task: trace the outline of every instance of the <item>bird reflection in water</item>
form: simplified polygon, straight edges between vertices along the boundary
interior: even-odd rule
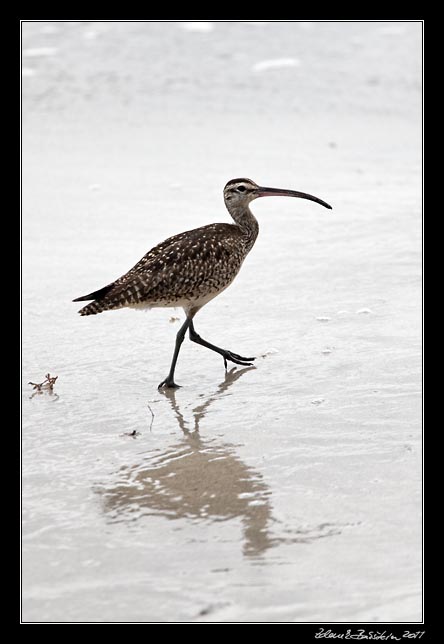
[[[193,409],[193,415],[194,423],[193,432],[199,432],[200,421],[205,417],[208,408],[213,402],[221,397],[230,386],[234,384],[241,376],[250,371],[257,368],[251,365],[250,367],[239,370],[234,366],[230,371],[225,371],[225,378],[218,386],[216,392],[207,398],[204,402]],[[189,425],[181,411],[176,399],[176,389],[171,390],[163,389],[158,392],[162,394],[169,400],[180,428],[186,436],[190,434]]]
[[[212,403],[220,398],[237,379],[256,367],[249,367],[241,370],[233,369],[227,373],[215,392],[194,408],[192,428],[182,412],[174,388],[161,391],[170,403],[175,418],[183,434],[181,439],[163,451],[150,451],[141,462],[133,466],[121,468],[117,475],[118,479],[114,484],[95,489],[102,495],[104,510],[111,521],[116,522],[137,520],[150,515],[163,516],[171,520],[187,519],[214,522],[240,519],[242,524],[243,554],[249,557],[259,557],[274,545],[296,543],[307,543],[342,532],[336,524],[326,523],[310,527],[284,528],[272,515],[271,491],[258,471],[244,463],[237,454],[235,445],[221,442],[216,438],[202,438],[199,432],[200,424]],[[280,532],[279,536],[271,533],[271,523]]]
[[[122,468],[118,474],[119,480],[111,487],[101,488],[105,512],[114,521],[137,519],[147,515],[160,515],[172,520],[185,519],[197,519],[215,522],[238,518],[242,521],[243,551],[246,556],[258,556],[273,545],[269,530],[271,518],[270,490],[259,473],[242,461],[236,453],[235,446],[228,443],[221,443],[215,438],[202,438],[199,433],[199,426],[211,404],[220,397],[239,377],[256,367],[249,367],[241,370],[234,368],[225,374],[225,378],[214,393],[193,409],[193,425],[191,431],[178,402],[176,390],[166,388],[162,393],[168,399],[178,424],[183,433],[182,439],[161,452],[150,452],[143,461],[134,466]]]

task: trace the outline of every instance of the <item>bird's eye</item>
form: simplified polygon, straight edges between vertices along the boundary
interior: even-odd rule
[[[242,185],[241,185],[237,187],[237,190],[240,192],[244,192],[246,191],[246,187]]]

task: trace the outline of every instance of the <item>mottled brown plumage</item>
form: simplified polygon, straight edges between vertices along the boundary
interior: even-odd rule
[[[227,287],[237,274],[247,253],[245,237],[239,227],[233,224],[220,223],[201,227],[169,238],[151,250],[131,269],[124,275],[103,289],[103,293],[91,294],[88,298],[95,296],[96,300],[79,311],[80,315],[92,315],[103,311],[125,307],[164,307],[181,306],[188,310],[198,307],[203,300],[209,300]]]
[[[260,187],[249,179],[235,179],[228,182],[224,189],[224,198],[226,206],[235,223],[216,223],[181,233],[167,239],[153,248],[127,273],[103,288],[74,300],[79,301],[95,300],[78,311],[80,315],[85,316],[125,307],[133,308],[182,307],[186,314],[186,321],[177,334],[176,347],[169,375],[159,386],[175,387],[174,372],[179,350],[185,334],[189,329],[190,339],[222,355],[226,367],[227,360],[243,365],[249,365],[254,358],[245,358],[206,342],[194,331],[193,318],[199,309],[229,286],[236,276],[245,258],[253,246],[259,231],[258,222],[249,209],[249,203],[260,196],[292,196],[306,198],[330,208],[325,202],[308,194],[292,191]]]

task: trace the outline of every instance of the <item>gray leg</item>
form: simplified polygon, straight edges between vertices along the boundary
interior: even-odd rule
[[[248,357],[243,357],[228,350],[222,349],[206,341],[199,336],[195,331],[192,319],[189,319],[189,336],[192,341],[218,353],[223,357],[224,361],[225,369],[227,369],[227,360],[237,364],[245,366],[251,366],[251,361],[255,360],[255,357],[246,358]]]
[[[184,323],[177,333],[174,353],[169,373],[166,379],[161,382],[158,386],[158,390],[163,387],[174,388],[178,387],[174,381],[174,374],[179,352],[187,330],[192,320],[187,317]]]

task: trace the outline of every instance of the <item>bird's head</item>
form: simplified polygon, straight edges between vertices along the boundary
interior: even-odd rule
[[[259,186],[252,180],[245,178],[232,179],[225,185],[224,192],[224,199],[227,207],[233,208],[246,206],[253,200],[259,197],[258,190],[259,192]]]
[[[246,178],[231,179],[225,186],[224,191],[224,199],[227,207],[230,211],[247,207],[250,202],[259,197],[272,196],[285,196],[296,197],[311,200],[331,210],[330,205],[324,201],[307,193],[291,190],[258,186],[254,181]]]

